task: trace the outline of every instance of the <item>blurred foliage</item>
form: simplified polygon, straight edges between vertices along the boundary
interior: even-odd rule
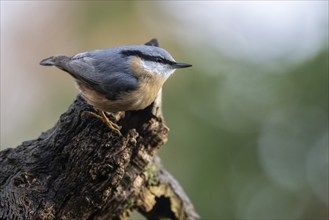
[[[288,218],[295,219],[298,214],[300,219],[326,218],[327,212],[327,205],[320,202],[316,197],[312,196],[309,188],[290,192],[272,182],[267,176],[260,163],[258,149],[258,139],[260,135],[261,123],[250,131],[239,132],[227,130],[220,125],[221,121],[218,108],[218,101],[224,78],[221,74],[207,74],[190,69],[185,73],[177,73],[164,88],[164,112],[168,124],[171,129],[169,142],[161,153],[165,165],[180,181],[194,202],[197,208],[205,218],[216,216],[221,219],[244,218],[245,213],[237,213],[237,206],[240,202],[242,190],[247,186],[250,192],[246,192],[251,197],[263,188],[269,188],[275,191],[267,196],[273,196],[277,190],[283,197],[273,201],[261,214],[257,213],[248,214],[248,218],[259,218],[263,219],[278,218]],[[297,107],[292,114],[300,114],[304,107],[315,106],[324,112],[328,112],[328,50],[325,50],[312,59],[294,68],[287,69],[285,73],[275,74],[264,74],[260,83],[267,83],[276,82],[275,87],[279,95],[276,101],[277,106],[258,108],[254,108],[255,113],[261,117],[275,108],[284,111],[290,111],[291,106]],[[300,214],[290,213],[289,209],[300,203],[299,198],[306,199]],[[317,132],[328,132],[328,118],[324,118],[324,126],[316,125],[312,128],[320,126]],[[255,69],[254,72],[245,72],[250,78],[259,77],[259,73]],[[286,199],[287,205],[281,207],[281,199]],[[253,120],[244,127],[254,126]],[[240,119],[240,115],[236,115],[230,119]],[[260,94],[266,96],[266,89]],[[321,174],[326,175],[324,169]],[[244,201],[246,206],[249,201]],[[199,112],[195,114],[196,108]],[[198,63],[197,59],[193,64]],[[271,209],[275,210],[270,214]]]

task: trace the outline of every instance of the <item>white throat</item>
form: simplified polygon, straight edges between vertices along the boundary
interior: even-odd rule
[[[142,65],[144,69],[148,72],[152,72],[159,75],[164,78],[166,79],[176,70],[172,68],[167,64],[164,64],[151,61],[144,61],[146,60],[142,61]]]

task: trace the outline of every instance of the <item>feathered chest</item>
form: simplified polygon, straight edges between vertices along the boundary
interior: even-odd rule
[[[81,91],[83,96],[89,104],[90,104],[101,110],[111,112],[123,111],[132,110],[140,110],[145,108],[151,104],[156,98],[162,86],[163,86],[164,80],[159,74],[151,72],[145,69],[141,64],[141,60],[137,58],[133,60],[132,59],[130,67],[136,76],[138,80],[138,85],[137,89],[129,92],[121,93],[118,99],[114,100],[107,99],[105,95],[93,90],[87,85],[82,83],[77,83]]]

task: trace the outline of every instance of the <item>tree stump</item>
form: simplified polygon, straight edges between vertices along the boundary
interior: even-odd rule
[[[127,219],[132,210],[137,210],[148,219],[199,219],[190,201],[174,178],[162,167],[160,160],[156,155],[159,149],[167,140],[168,130],[164,123],[161,111],[161,99],[160,95],[153,104],[145,109],[140,111],[120,112],[115,118],[120,117],[117,124],[122,127],[120,135],[111,130],[99,119],[84,112],[96,112],[79,94],[76,99],[66,112],[60,116],[59,120],[54,127],[41,134],[37,139],[24,142],[15,148],[9,148],[0,152],[0,219]],[[114,115],[109,113],[108,117],[114,119]]]

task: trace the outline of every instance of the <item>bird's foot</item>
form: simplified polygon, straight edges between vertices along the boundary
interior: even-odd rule
[[[83,114],[87,114],[97,118],[103,121],[110,129],[114,131],[120,135],[121,135],[120,129],[122,128],[115,123],[110,120],[106,115],[104,111],[99,110],[99,114],[93,112],[87,111],[83,112]],[[116,117],[115,118],[116,120]]]

